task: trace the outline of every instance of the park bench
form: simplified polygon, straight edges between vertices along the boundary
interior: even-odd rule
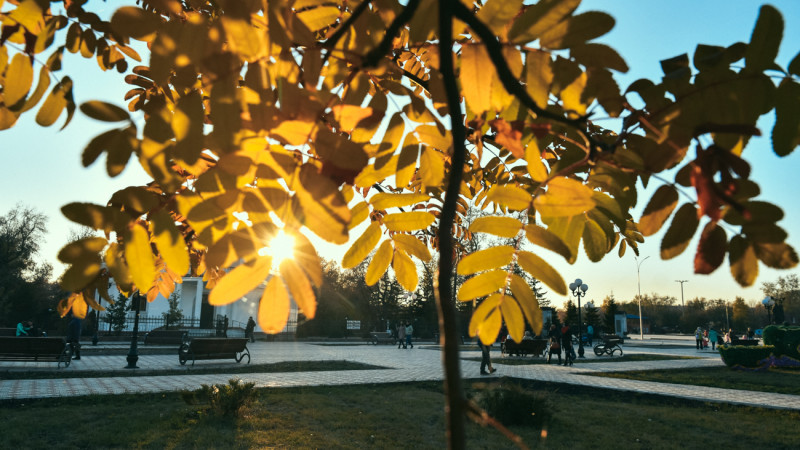
[[[7,337],[12,337],[16,336],[16,328],[0,328],[0,336]]]
[[[547,347],[547,340],[543,339],[524,340],[520,342],[516,342],[511,339],[506,339],[506,341],[501,344],[501,354],[515,356],[520,356],[524,357],[528,355],[541,356],[544,354]]]
[[[187,332],[180,330],[152,330],[145,336],[144,343],[146,345],[182,345],[188,338]]]
[[[621,357],[623,355],[623,351],[620,345],[624,342],[623,338],[617,335],[607,335],[602,336],[602,342],[594,346],[594,352],[597,356],[601,356],[605,354],[612,356],[618,351]]]
[[[731,345],[748,346],[754,346],[758,345],[759,341],[758,339],[740,339],[742,338],[733,337],[731,340]]]
[[[245,356],[248,358],[248,365],[250,362],[250,353],[246,346],[248,338],[195,338],[179,346],[179,361],[182,366],[190,359],[194,365],[195,360],[233,359],[238,363],[242,361]]]
[[[0,337],[0,361],[57,362],[60,369],[62,362],[67,368],[70,364],[73,351],[71,345],[62,337]]]
[[[389,332],[370,332],[371,337],[370,340],[374,345],[383,344],[396,344],[396,338]]]

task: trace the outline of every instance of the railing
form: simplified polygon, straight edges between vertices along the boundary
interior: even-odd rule
[[[169,329],[182,330],[186,330],[189,336],[212,336],[216,335],[216,328],[201,327],[201,322],[199,318],[185,318],[169,325]],[[139,319],[139,333],[145,333],[161,327],[166,327],[166,321],[164,317],[159,314],[158,316],[148,316],[144,314],[140,314]],[[229,320],[228,337],[244,337],[244,331],[246,323],[235,320]],[[101,323],[99,331],[99,335],[113,335],[118,334],[107,320],[107,316],[100,316]],[[129,335],[133,331],[134,321],[134,314],[132,313],[126,317],[125,326],[120,330],[120,334]],[[294,336],[297,326],[297,322],[290,320],[285,331],[279,334],[279,336]],[[216,325],[217,319],[215,318],[212,324]]]

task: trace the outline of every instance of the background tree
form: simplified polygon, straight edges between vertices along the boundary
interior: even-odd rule
[[[616,318],[616,314],[620,311],[613,294],[609,295],[604,298],[602,307],[603,313],[603,331],[606,333],[615,333],[616,329],[615,324]]]
[[[366,230],[354,239],[341,267],[354,268],[375,251],[364,279],[373,286],[390,268],[405,292],[417,289],[415,260],[430,261],[430,248],[439,252],[437,307],[444,347],[446,418],[451,447],[465,448],[456,302],[485,298],[470,319],[469,333],[491,340],[505,321],[512,336],[521,336],[527,320],[534,330],[541,327],[538,305],[528,285],[511,272],[512,260],[559,295],[567,294],[563,278],[541,255],[521,248],[501,246],[461,255],[453,238],[481,232],[508,239],[522,234],[528,242],[574,263],[581,248],[594,263],[613,251],[621,256],[670,222],[661,244],[661,258],[669,259],[683,252],[697,233],[695,273],[710,274],[728,260],[732,275],[741,285],[753,285],[760,263],[775,268],[795,267],[798,259],[778,224],[781,210],[759,199],[743,154],[761,115],[776,112],[771,144],[778,155],[789,155],[800,142],[796,110],[800,59],[778,72],[774,61],[782,38],[783,18],[773,7],[763,6],[749,41],[725,47],[698,45],[692,54],[662,60],[663,79],[637,81],[622,92],[613,74],[629,70],[626,61],[611,48],[593,41],[614,27],[614,18],[598,11],[576,13],[580,0],[463,2],[456,0],[289,2],[242,2],[238,0],[143,0],[139,6],[122,6],[107,22],[84,10],[85,1],[55,2],[56,14],[47,0],[14,1],[3,14],[2,36],[4,85],[0,129],[11,127],[26,111],[36,111],[36,122],[49,127],[66,111],[66,123],[73,116],[72,79],[64,75],[50,90],[51,73],[60,70],[64,51],[95,59],[101,68],[127,72],[129,60],[142,60],[129,44],[148,51],[148,62],[126,74],[128,110],[102,102],[86,102],[80,111],[115,127],[91,140],[81,160],[88,166],[105,154],[109,176],[120,174],[130,160],[138,162],[153,181],[146,186],[120,190],[105,204],[74,203],[63,207],[67,218],[117,237],[112,243],[98,236],[67,245],[59,256],[69,265],[61,286],[74,293],[59,306],[63,315],[71,309],[82,316],[112,274],[123,292],[170,296],[170,281],[186,273],[201,274],[214,286],[208,301],[220,306],[237,300],[269,277],[273,257],[259,251],[281,232],[299,241],[293,259],[284,259],[263,292],[275,311],[258,315],[263,329],[281,330],[291,296],[309,319],[317,314],[315,291],[322,283],[321,261],[302,228],[335,245],[350,241],[350,230],[365,222]],[[636,185],[661,182],[637,223],[630,213],[637,202]],[[520,212],[529,218],[485,217],[465,225],[469,205],[488,211]],[[453,268],[472,278],[454,290]],[[622,119],[605,129],[593,119],[606,116]],[[673,168],[674,181],[657,174]],[[41,64],[37,79],[32,64]]]
[[[577,332],[578,318],[578,312],[576,304],[570,299],[565,302],[564,307],[564,317],[563,322],[573,328],[573,332]]]
[[[791,274],[784,277],[779,277],[775,282],[766,282],[762,283],[762,291],[764,295],[774,298],[780,305],[783,313],[783,317],[780,321],[776,312],[776,323],[781,323],[785,321],[795,325],[800,317],[800,280],[796,274]]]
[[[752,324],[751,319],[752,315],[750,309],[743,298],[737,296],[732,305],[732,313],[731,324],[733,329],[740,335],[744,334],[747,328]]]
[[[116,335],[120,335],[121,331],[126,327],[127,315],[129,308],[129,302],[127,297],[120,293],[114,303],[109,305],[106,309],[107,313],[103,317],[115,334]]]
[[[603,321],[600,315],[600,311],[592,302],[584,306],[584,321],[587,325],[591,325],[594,329],[595,334],[599,332],[603,329]]]
[[[177,292],[173,292],[173,293],[168,299],[168,310],[162,313],[165,323],[167,330],[171,326],[180,323],[183,319],[183,312],[180,305],[180,298]]]

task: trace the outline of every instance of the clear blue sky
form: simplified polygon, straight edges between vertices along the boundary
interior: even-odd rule
[[[18,202],[35,207],[49,217],[49,233],[42,245],[42,258],[52,262],[57,276],[64,268],[56,259],[57,252],[67,241],[69,230],[75,227],[60,214],[60,206],[75,201],[105,203],[114,190],[145,182],[146,178],[136,164],[131,164],[121,176],[110,180],[106,174],[104,157],[86,170],[80,164],[80,154],[90,139],[107,128],[101,124],[78,115],[64,131],[36,126],[30,113],[12,129],[0,132],[0,149],[4,158],[5,176],[0,178],[0,213],[6,213]],[[615,48],[626,59],[631,71],[616,78],[623,89],[638,78],[658,79],[661,75],[659,61],[683,53],[692,53],[697,43],[726,46],[738,41],[748,42],[761,4],[753,1],[625,0],[584,0],[581,10],[605,10],[617,19],[617,25],[609,34],[598,40]],[[659,257],[660,235],[655,235],[640,247],[642,258],[650,256],[640,267],[642,293],[656,293],[680,298],[680,286],[675,280],[690,280],[683,286],[686,300],[697,297],[733,299],[737,295],[753,302],[762,299],[759,284],[796,271],[774,271],[761,266],[758,280],[753,287],[745,289],[738,286],[729,274],[727,263],[710,276],[693,275],[693,245],[680,257],[664,262]],[[762,199],[782,206],[787,216],[780,224],[789,232],[789,241],[796,249],[800,248],[800,212],[796,208],[796,168],[800,168],[800,156],[796,153],[784,159],[775,158],[769,142],[771,119],[759,124],[764,137],[752,141],[743,155],[753,164],[753,177],[762,187]],[[567,283],[579,276],[590,286],[586,299],[598,302],[613,292],[617,300],[630,300],[637,292],[636,262],[629,251],[622,260],[612,253],[599,263],[593,265],[582,255],[574,266],[560,263],[558,258],[548,258],[561,272]],[[78,103],[92,99],[102,99],[120,104],[126,88],[119,74],[103,74],[93,62],[70,58],[64,66],[76,81],[75,96]],[[800,50],[800,0],[782,0],[770,2],[783,13],[785,23],[784,38],[778,60],[784,67]],[[326,246],[320,249],[323,256],[341,257],[346,249]],[[94,3],[101,8],[112,10],[116,3]],[[551,299],[557,306],[567,299],[550,294]],[[642,207],[650,196],[646,193],[640,196]]]

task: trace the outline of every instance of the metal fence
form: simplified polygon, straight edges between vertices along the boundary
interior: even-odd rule
[[[212,328],[202,327],[200,319],[186,318],[170,325],[168,329],[181,330],[186,330],[189,336],[199,337],[202,336],[212,336],[216,334],[216,328]],[[118,332],[114,330],[111,323],[107,321],[106,316],[100,316],[100,327],[97,333],[105,336],[112,335],[121,335],[130,336],[133,330],[135,319],[134,313],[132,313],[126,317],[125,326]],[[161,315],[153,316],[149,316],[140,313],[138,332],[143,334],[159,328],[166,328],[166,319]],[[244,337],[244,331],[246,323],[235,320],[229,320],[228,337]],[[276,336],[280,337],[294,336],[297,325],[297,321],[289,321],[285,330]],[[217,324],[217,319],[215,319],[213,324]]]

